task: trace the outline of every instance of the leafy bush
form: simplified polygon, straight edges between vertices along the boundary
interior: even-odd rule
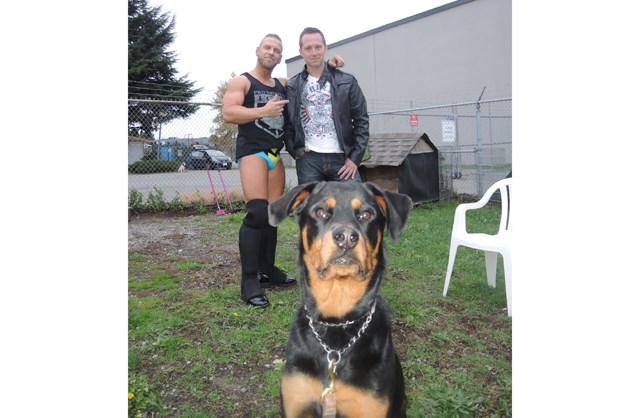
[[[156,187],[147,195],[146,206],[147,209],[153,212],[161,212],[167,210],[168,205],[164,199],[164,195],[163,191]]]
[[[128,170],[129,174],[148,174],[153,173],[176,172],[182,163],[181,161],[174,161],[152,160],[141,160],[129,165]]]
[[[148,211],[154,212],[175,211],[181,211],[185,209],[185,206],[177,193],[171,201],[165,202],[164,193],[161,189],[154,187],[147,197],[146,202],[145,203],[143,194],[134,188],[129,190],[129,200],[128,204],[130,208],[137,212]]]
[[[129,197],[128,204],[129,208],[134,209],[132,210],[138,211],[144,209],[143,199],[143,195],[138,190],[134,189],[130,189],[129,192]]]
[[[173,199],[169,202],[168,203],[168,210],[173,211],[181,211],[185,209],[185,206],[180,197],[177,193],[176,194]]]
[[[156,186],[147,196],[146,200],[141,192],[134,188],[129,190],[128,204],[129,208],[136,212],[177,212],[186,210],[187,208],[178,193],[169,201],[165,200],[164,192]],[[201,213],[207,213],[215,208],[211,205],[206,205],[204,201],[200,201],[192,204],[191,208]],[[237,200],[232,203],[233,210],[238,211],[245,211],[245,206],[244,201]],[[223,199],[223,195],[219,195],[221,207],[226,210],[230,210],[230,208]]]

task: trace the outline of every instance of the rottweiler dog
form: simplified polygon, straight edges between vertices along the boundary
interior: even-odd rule
[[[341,417],[345,418],[406,417],[407,402],[401,365],[392,342],[390,308],[379,294],[385,263],[383,235],[386,226],[390,238],[397,241],[404,228],[413,202],[408,196],[384,190],[374,183],[342,182],[311,182],[296,187],[269,205],[269,222],[276,227],[291,213],[296,217],[300,230],[299,255],[301,303],[291,328],[286,351],[286,361],[281,384],[282,415],[286,417]]]

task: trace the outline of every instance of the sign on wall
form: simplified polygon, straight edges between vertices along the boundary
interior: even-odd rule
[[[456,133],[455,116],[448,116],[441,121],[442,129],[442,142],[456,142]]]

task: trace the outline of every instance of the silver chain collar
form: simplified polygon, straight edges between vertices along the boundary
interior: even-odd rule
[[[309,315],[305,315],[309,320],[309,325],[314,335],[321,345],[327,354],[327,360],[330,364],[333,362],[334,367],[340,362],[342,354],[348,349],[362,336],[372,319],[376,306],[376,302],[375,300],[362,326],[355,335],[351,338],[346,346],[339,350],[331,349],[327,344],[323,342],[320,336],[314,326],[314,319]],[[345,327],[353,324],[360,320],[360,317],[359,319],[344,322],[344,323],[335,324],[316,321],[319,324],[332,327],[340,326]],[[337,354],[335,360],[331,360],[331,354],[333,353]]]

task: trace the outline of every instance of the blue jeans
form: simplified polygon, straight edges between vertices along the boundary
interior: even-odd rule
[[[339,178],[338,172],[345,162],[345,155],[341,153],[319,153],[310,151],[303,154],[301,158],[296,161],[296,169],[298,180],[298,184],[302,184],[314,181],[345,181]],[[358,171],[354,180],[350,179],[346,181],[353,181],[361,182],[361,178]]]

